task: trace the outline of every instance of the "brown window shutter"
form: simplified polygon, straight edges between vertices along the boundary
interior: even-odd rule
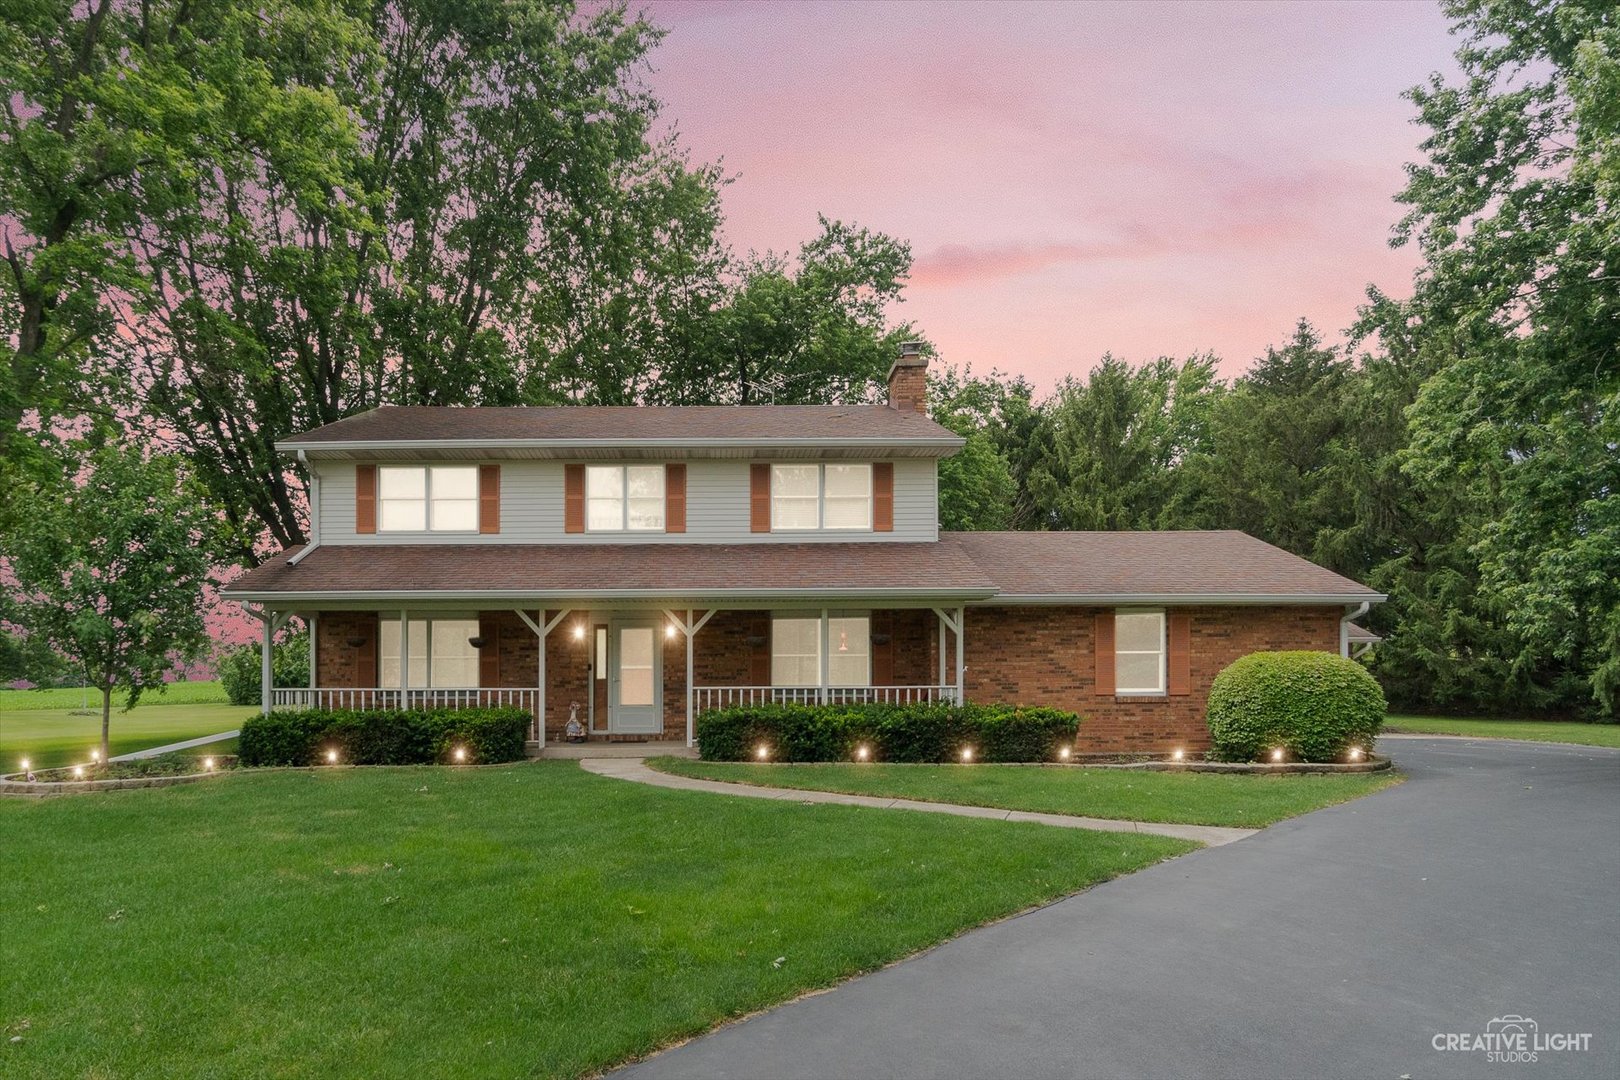
[[[585,466],[581,464],[570,464],[565,466],[565,492],[564,525],[565,533],[583,533],[585,529]]]
[[[750,653],[750,684],[756,686],[767,686],[771,684],[771,619],[767,616],[760,616],[750,621],[750,637],[759,642],[753,646]]]
[[[753,533],[767,533],[771,531],[771,466],[767,463],[753,463],[750,467],[750,528]]]
[[[871,614],[870,624],[871,680],[875,686],[889,686],[895,684],[894,669],[893,614],[887,611],[878,611]]]
[[[500,530],[500,466],[491,464],[479,466],[479,533],[484,534],[498,534]]]
[[[1167,619],[1168,656],[1167,661],[1167,691],[1170,696],[1186,696],[1191,694],[1190,663],[1190,644],[1191,614],[1184,612],[1171,612]]]
[[[1095,693],[1100,696],[1114,696],[1116,689],[1115,656],[1115,617],[1112,611],[1097,612],[1095,620],[1094,645],[1095,671]]]
[[[360,688],[375,688],[378,684],[379,674],[378,670],[379,620],[375,614],[358,614],[356,618],[355,635],[364,639],[361,645],[355,650],[354,685]]]
[[[498,687],[500,683],[500,653],[499,644],[500,626],[498,618],[490,613],[480,613],[478,634],[484,643],[479,652],[479,686],[485,688]]]
[[[685,463],[670,463],[665,466],[665,486],[666,494],[665,531],[669,533],[684,533],[686,529],[686,483],[687,469]]]
[[[894,498],[894,466],[892,462],[876,462],[872,468],[873,506],[873,530],[879,532],[893,532]]]
[[[375,465],[364,464],[356,466],[356,520],[355,531],[361,534],[374,534],[377,530],[377,469]]]

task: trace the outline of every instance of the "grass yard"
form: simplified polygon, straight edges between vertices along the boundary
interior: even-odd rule
[[[1400,715],[1390,715],[1384,729],[1390,732],[1457,735],[1470,737],[1527,740],[1620,748],[1620,724],[1612,724],[1483,718],[1464,718]]]
[[[73,687],[28,690],[0,689],[0,712],[24,710],[89,708],[100,711],[100,694]],[[163,692],[143,694],[142,704],[157,703],[172,705],[227,704],[228,699],[219,681],[169,682]],[[122,708],[122,696],[114,695],[114,709]]]
[[[658,789],[589,775],[570,762],[541,762],[481,769],[384,768],[242,773],[184,787],[38,800],[0,800],[0,902],[7,960],[0,967],[0,1074],[9,1078],[75,1075],[282,1075],[575,1076],[590,1073],[749,1012],[887,963],[974,926],[1192,849],[1168,838],[829,806],[807,806]]]
[[[658,757],[648,764],[667,772],[706,779],[1113,819],[1258,828],[1299,814],[1366,795],[1399,781],[1394,772],[1340,775],[1234,775],[998,765],[772,764],[720,763]]]
[[[19,771],[21,758],[27,757],[36,769],[86,762],[91,749],[99,746],[101,718],[98,708],[93,715],[82,715],[75,709],[0,710],[0,774]],[[125,714],[114,710],[110,723],[111,754],[116,755],[234,729],[256,709],[250,706],[174,704],[157,695]],[[212,748],[215,753],[234,752],[217,746]]]

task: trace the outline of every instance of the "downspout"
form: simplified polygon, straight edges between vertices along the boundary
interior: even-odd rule
[[[1367,613],[1370,609],[1370,601],[1363,601],[1352,611],[1347,608],[1347,613],[1341,618],[1339,626],[1339,639],[1340,655],[1345,658],[1350,658],[1349,637],[1349,626],[1351,622]]]
[[[311,467],[304,450],[297,450],[298,461],[304,466],[309,477],[309,503],[310,537],[308,543],[297,553],[289,559],[287,565],[295,566],[320,545],[319,507],[320,503],[320,479],[318,473]]]

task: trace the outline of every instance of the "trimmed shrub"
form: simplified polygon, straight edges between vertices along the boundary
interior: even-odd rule
[[[455,747],[464,747],[469,763],[494,763],[521,759],[533,718],[527,710],[509,707],[412,710],[286,710],[251,717],[241,725],[239,759],[244,766],[305,766],[323,763],[328,750],[336,749],[345,764],[396,765],[448,762]]]
[[[886,704],[818,705],[767,704],[723,708],[703,713],[697,718],[696,735],[701,758],[712,761],[753,761],[758,745],[768,745],[772,761],[801,762],[850,761],[859,745],[870,747],[872,761],[934,763],[960,760],[962,748],[972,746],[975,762],[1028,762],[1056,760],[1059,747],[1073,743],[1080,720],[1075,714],[1048,708],[1020,708],[1012,705]]]
[[[260,644],[254,643],[233,647],[216,656],[215,665],[218,677],[230,703],[237,705],[258,705],[261,700],[262,657]],[[307,631],[301,630],[294,632],[284,632],[283,639],[272,645],[272,680],[275,687],[304,687],[309,685],[309,641]]]
[[[1208,724],[1213,743],[1212,756],[1223,761],[1255,761],[1276,747],[1283,747],[1292,759],[1309,762],[1340,762],[1352,745],[1370,751],[1386,712],[1386,699],[1377,682],[1360,664],[1331,653],[1312,650],[1253,653],[1232,663],[1214,679],[1208,702]]]

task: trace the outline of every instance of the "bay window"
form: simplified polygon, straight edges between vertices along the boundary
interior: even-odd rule
[[[665,527],[665,469],[663,465],[641,466],[588,466],[585,471],[586,531],[663,531]]]
[[[479,651],[471,645],[471,639],[480,635],[479,622],[476,618],[411,618],[403,634],[400,618],[382,618],[379,624],[379,685],[384,688],[476,688],[479,684]],[[402,646],[408,649],[409,657],[402,657]],[[401,684],[402,671],[407,681]]]
[[[771,521],[773,530],[870,530],[872,526],[872,468],[870,464],[778,464],[771,468]]]
[[[478,528],[478,468],[474,466],[380,466],[377,471],[378,530],[384,532],[438,531],[453,532],[476,532]]]
[[[1115,617],[1115,673],[1117,694],[1164,694],[1166,690],[1165,614],[1161,611],[1117,611]]]

